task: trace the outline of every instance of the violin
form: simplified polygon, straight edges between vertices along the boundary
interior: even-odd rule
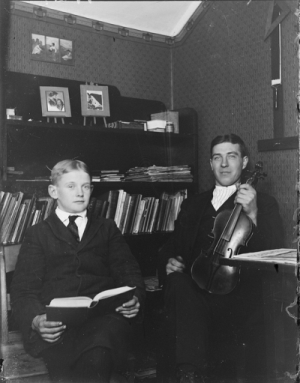
[[[253,232],[253,222],[242,210],[242,205],[237,203],[232,211],[228,210],[221,211],[215,218],[213,230],[214,239],[212,244],[207,251],[202,251],[193,264],[191,270],[191,274],[193,279],[201,289],[206,290],[207,292],[224,295],[229,293],[235,288],[239,281],[240,277],[240,267],[235,267],[219,264],[220,258],[231,258],[239,253],[242,246],[247,246]],[[263,165],[260,160],[255,166],[255,170],[251,174],[246,183],[255,187],[259,179],[263,179],[267,176],[262,171]]]

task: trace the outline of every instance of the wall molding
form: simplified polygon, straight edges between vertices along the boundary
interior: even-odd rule
[[[124,28],[123,26],[111,24],[74,15],[42,7],[38,7],[34,4],[24,3],[14,0],[11,3],[11,14],[26,17],[37,19],[41,21],[62,25],[73,28],[82,29],[86,31],[116,38],[122,40],[139,42],[144,44],[159,45],[167,48],[171,48],[182,43],[192,31],[202,15],[203,11],[207,9],[210,4],[206,1],[202,2],[187,22],[178,35],[172,37],[129,28]],[[74,19],[74,23],[68,23],[70,16]],[[125,30],[129,32],[123,33],[119,32]]]

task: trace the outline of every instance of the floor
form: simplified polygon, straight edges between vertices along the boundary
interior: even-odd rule
[[[140,335],[137,339],[135,357],[136,357],[135,370],[135,382],[152,383],[167,383],[161,381],[156,375],[157,357],[159,346],[160,348],[159,329],[161,324],[162,310],[161,300],[153,295],[148,296],[148,312],[146,308],[144,323],[140,330]],[[220,362],[221,359],[217,359],[217,363],[214,365],[212,364],[205,379],[205,383],[293,383],[295,380],[281,374],[281,377],[275,378],[271,378],[267,375],[265,363],[259,359],[259,349],[256,354],[254,360],[250,360],[249,356],[245,358],[247,366],[243,371],[234,360],[226,359]],[[168,383],[173,383],[171,380]]]

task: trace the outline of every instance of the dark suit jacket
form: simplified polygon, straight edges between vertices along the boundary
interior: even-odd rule
[[[166,277],[165,269],[169,258],[180,255],[184,259],[186,266],[186,272],[190,273],[190,262],[197,237],[202,216],[207,205],[212,199],[213,189],[191,197],[183,201],[178,218],[175,223],[175,230],[168,242],[160,249],[159,256],[159,264],[158,269],[160,282],[163,284]],[[258,192],[257,197],[258,215],[257,222],[257,226],[254,230],[253,234],[246,248],[240,252],[254,252],[283,247],[283,231],[281,219],[279,214],[278,205],[275,199],[267,194]]]
[[[142,304],[145,297],[144,283],[137,263],[118,228],[112,220],[100,218],[89,218],[85,232],[79,244],[70,232],[54,213],[44,221],[30,228],[27,232],[20,251],[11,287],[11,299],[13,314],[20,326],[26,351],[35,356],[41,351],[49,346],[48,342],[43,341],[37,333],[31,330],[32,319],[37,315],[45,313],[45,305],[49,304],[52,299],[57,297],[86,296],[93,297],[99,292],[111,288],[128,285],[137,287],[136,294]]]

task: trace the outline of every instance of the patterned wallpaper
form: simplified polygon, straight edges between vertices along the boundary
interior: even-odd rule
[[[209,165],[209,149],[211,139],[217,135],[229,132],[239,134],[247,143],[254,163],[259,160],[263,161],[265,170],[268,174],[266,180],[261,182],[258,189],[267,191],[278,199],[286,231],[286,247],[293,247],[293,227],[296,223],[291,220],[297,205],[297,196],[295,188],[298,164],[298,152],[293,150],[257,153],[257,140],[273,138],[273,123],[270,48],[270,39],[264,41],[264,37],[269,1],[216,1],[196,26],[186,42],[174,50],[174,108],[190,106],[197,110],[199,118],[199,170],[200,190],[204,190],[211,186],[213,182]],[[284,124],[285,136],[297,136],[296,125],[297,121],[296,104],[298,65],[294,39],[297,33],[297,17],[291,12],[282,23],[282,77],[284,92]],[[289,4],[298,4],[294,1]]]
[[[122,96],[127,96],[148,99],[158,100],[168,104],[170,97],[170,50],[144,43],[137,43],[120,38],[114,38],[98,33],[38,20],[31,18],[12,15],[10,32],[9,37],[8,70],[32,74],[85,81],[116,86],[120,91]],[[72,40],[75,47],[75,66],[69,66],[46,62],[31,61],[31,33],[35,33]]]
[[[196,22],[192,31],[182,44],[174,48],[173,62],[174,68],[174,108],[191,107],[196,109],[199,119],[199,189],[204,190],[211,186],[212,180],[209,164],[209,143],[215,135],[230,131],[241,135],[248,145],[253,161],[262,160],[269,177],[258,186],[262,190],[266,190],[278,199],[286,230],[286,247],[292,247],[293,227],[292,216],[297,204],[297,195],[295,190],[298,153],[294,150],[257,153],[257,140],[273,138],[272,90],[270,84],[270,40],[263,41],[269,1],[214,1],[207,13]],[[170,48],[131,41],[124,38],[114,38],[98,33],[30,18],[13,15],[9,37],[9,51],[7,65],[8,70],[33,74],[86,81],[117,86],[123,96],[159,100],[170,106]],[[297,92],[297,81],[298,66],[294,42],[297,31],[297,17],[292,13],[282,22],[282,73],[284,90],[285,128],[285,136],[296,136],[296,117],[295,96]],[[73,40],[75,44],[75,66],[67,66],[51,63],[32,61],[30,57],[31,50],[30,33],[39,33]],[[297,1],[289,1],[291,5]]]

